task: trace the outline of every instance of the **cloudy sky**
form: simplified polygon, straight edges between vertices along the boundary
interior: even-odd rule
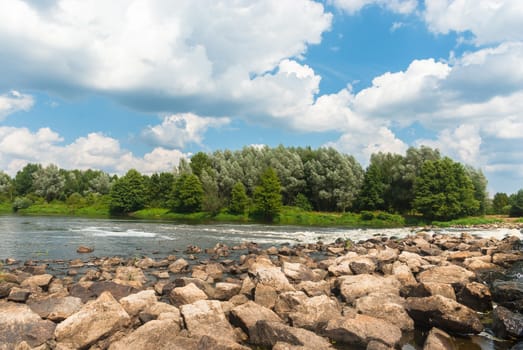
[[[379,151],[402,153],[410,146],[428,145],[457,160],[481,168],[489,180],[489,191],[514,193],[523,186],[523,0],[247,0],[243,1],[189,0],[1,0],[0,5],[0,168],[12,175],[28,162],[53,163],[68,169],[96,168],[120,174],[133,167],[145,173],[170,170],[183,158],[200,151],[209,152],[219,149],[239,149],[245,145],[330,146],[354,156],[366,167],[370,153]]]

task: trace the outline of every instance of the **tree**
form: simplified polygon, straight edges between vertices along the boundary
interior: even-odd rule
[[[42,168],[41,165],[29,163],[15,175],[15,191],[17,196],[24,196],[32,192],[33,192],[33,179],[34,181],[33,175],[36,171]]]
[[[173,193],[172,209],[176,212],[185,213],[198,212],[201,208],[204,193],[201,183],[197,176],[193,174],[182,174],[177,179],[174,186]]]
[[[242,182],[237,182],[233,187],[231,193],[231,202],[229,206],[229,211],[234,214],[244,214],[246,210],[248,205],[249,199],[246,193],[245,187]]]
[[[2,171],[0,171],[0,201],[3,199],[12,200],[13,193],[14,189],[13,182],[9,175]]]
[[[110,212],[114,214],[123,214],[143,209],[145,204],[145,191],[144,180],[141,174],[136,169],[131,169],[122,177],[116,180],[110,191]]]
[[[487,201],[488,197],[487,188],[487,184],[488,182],[481,169],[475,169],[470,166],[466,166],[465,169],[468,176],[472,182],[474,189],[474,197],[479,203],[479,207],[477,211],[472,214],[477,215],[483,215],[486,213]]]
[[[156,173],[146,180],[146,205],[150,207],[163,208],[167,208],[170,199],[173,186],[174,182],[174,174],[165,172],[158,174]]]
[[[35,172],[33,174],[33,186],[35,194],[44,198],[48,202],[59,198],[63,194],[63,190],[65,187],[65,178],[58,167],[53,164],[51,164],[44,168],[40,168]]]
[[[211,169],[211,160],[209,156],[205,153],[201,152],[198,152],[190,158],[190,167],[192,171],[192,173],[196,175],[197,177],[201,179],[201,177],[202,171]]]
[[[510,213],[509,213],[511,217],[519,217],[523,216],[523,189],[522,189],[518,191],[510,208]]]
[[[281,209],[282,205],[281,185],[276,172],[270,167],[263,172],[260,178],[260,185],[255,187],[253,199],[254,199],[255,212],[263,218],[264,220],[271,221],[278,215]]]
[[[380,168],[375,164],[372,161],[365,173],[362,188],[357,201],[359,210],[385,210],[384,194],[386,186],[383,179]]]
[[[509,207],[509,198],[507,194],[505,193],[501,193],[497,192],[494,196],[492,203],[492,210],[494,214],[508,214],[508,211],[504,209],[508,207]]]
[[[450,158],[443,158],[442,160],[432,161],[427,161],[422,165],[420,176],[417,177],[415,183],[415,191],[414,208],[425,217],[431,220],[447,220],[470,215],[478,210],[479,206],[479,202],[474,198],[474,187],[461,164],[453,162]]]

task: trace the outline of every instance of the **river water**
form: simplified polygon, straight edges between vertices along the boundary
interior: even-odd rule
[[[339,238],[357,241],[379,236],[400,238],[415,233],[416,229],[407,228],[395,229],[355,229],[262,225],[230,224],[205,224],[191,225],[165,221],[128,220],[122,219],[91,219],[71,217],[45,217],[9,215],[0,217],[0,261],[10,257],[19,261],[30,260],[47,261],[97,257],[119,256],[124,257],[162,257],[183,252],[188,245],[196,245],[202,248],[211,248],[217,243],[222,243],[232,246],[245,242],[255,242],[262,247],[276,246],[286,244],[315,243],[319,241],[330,243]],[[455,338],[459,349],[474,350],[480,349],[491,350],[508,350],[514,343],[497,340],[485,332],[480,335],[465,339]],[[438,232],[458,235],[465,231],[481,237],[494,237],[501,239],[509,235],[513,235],[523,239],[522,230],[510,229],[480,230],[472,229],[443,229]],[[403,350],[414,350],[419,349],[420,340],[412,339],[403,346]],[[79,254],[75,251],[80,244],[95,248],[91,254]],[[519,279],[523,273],[523,269],[519,267],[514,279]],[[415,332],[419,337],[421,333]]]

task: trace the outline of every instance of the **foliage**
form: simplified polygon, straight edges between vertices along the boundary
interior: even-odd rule
[[[15,192],[17,196],[24,196],[28,194],[33,191],[33,181],[34,179],[33,174],[37,171],[42,168],[41,165],[29,163],[25,167],[18,171],[15,177]]]
[[[476,212],[472,213],[474,215],[483,215],[486,213],[487,205],[487,180],[483,173],[480,169],[476,169],[470,166],[465,166],[465,170],[467,175],[470,179],[473,185],[474,189],[474,198],[479,202],[479,206]]]
[[[13,195],[14,187],[13,182],[9,175],[2,171],[0,171],[0,203],[4,200],[11,200]]]
[[[273,221],[280,211],[282,206],[281,186],[277,175],[273,168],[269,167],[265,171],[260,178],[260,185],[255,188],[253,198],[255,210],[255,213],[265,220],[268,221]]]
[[[33,187],[35,194],[44,198],[48,202],[59,198],[65,188],[66,182],[65,176],[61,173],[60,169],[54,164],[51,164],[44,168],[41,167],[33,173]]]
[[[30,207],[33,203],[33,201],[27,197],[16,197],[14,201],[13,200],[12,208],[14,212],[16,212],[21,209],[25,209]]]
[[[510,213],[508,214],[512,217],[519,217],[523,216],[523,189],[520,189],[515,196],[515,198],[510,208]]]
[[[144,180],[141,174],[134,169],[131,169],[122,177],[117,180],[113,185],[110,192],[110,210],[111,214],[123,214],[142,209],[145,205],[145,189]]]
[[[509,198],[507,194],[505,193],[501,193],[497,192],[494,196],[492,203],[492,210],[493,214],[508,214],[508,210],[506,209],[510,209],[509,202]]]
[[[156,173],[149,177],[145,177],[144,179],[146,190],[146,202],[147,206],[152,207],[160,207],[167,208],[170,200],[175,178],[173,173],[167,173],[165,172],[160,174]]]
[[[204,193],[202,187],[201,183],[197,176],[193,174],[183,174],[178,177],[175,183],[173,190],[172,210],[176,212],[185,213],[189,213],[198,212],[201,208]]]
[[[211,160],[209,156],[205,153],[201,152],[197,153],[191,157],[190,162],[190,167],[192,171],[192,173],[201,179],[201,176],[203,171],[207,171],[208,172],[211,168]]]
[[[313,208],[308,199],[304,194],[300,193],[295,198],[294,206],[306,211],[312,211]]]
[[[494,224],[502,222],[502,220],[497,218],[473,217],[466,217],[468,218],[463,218],[447,221],[434,221],[430,223],[434,226],[441,227],[469,226],[480,225]]]
[[[231,197],[231,202],[229,206],[229,212],[233,214],[244,214],[247,208],[249,203],[249,199],[246,193],[245,186],[241,182],[237,182],[232,188]]]
[[[465,216],[472,214],[478,210],[479,206],[479,202],[474,197],[474,187],[461,164],[453,162],[450,158],[434,161],[427,161],[423,164],[420,175],[415,179],[415,193],[414,208],[426,218],[430,220],[447,220]]]

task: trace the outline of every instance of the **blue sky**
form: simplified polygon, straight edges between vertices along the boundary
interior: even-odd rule
[[[457,160],[481,169],[489,180],[489,191],[514,193],[523,186],[523,7],[521,0],[327,0],[322,2],[307,0],[226,1],[96,0],[5,0],[0,3],[0,169],[12,175],[29,162],[52,163],[67,169],[95,168],[121,174],[133,167],[145,173],[172,170],[180,159],[200,151],[211,152],[218,149],[238,149],[246,145],[329,146],[353,155],[366,167],[370,154],[377,151],[403,153],[410,146],[428,145]]]

